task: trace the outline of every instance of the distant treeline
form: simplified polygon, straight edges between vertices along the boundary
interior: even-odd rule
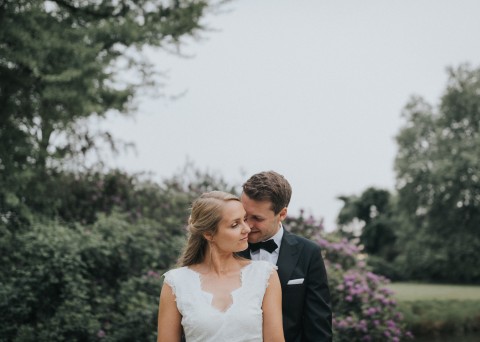
[[[439,104],[434,106],[415,96],[404,108],[403,115],[405,122],[396,137],[398,150],[395,162],[396,180],[396,191],[369,188],[359,195],[339,197],[345,203],[338,216],[339,229],[350,238],[358,238],[366,253],[370,255],[369,262],[375,271],[394,279],[457,283],[480,283],[480,260],[477,256],[480,249],[480,70],[463,65],[456,69],[450,69],[448,83]]]

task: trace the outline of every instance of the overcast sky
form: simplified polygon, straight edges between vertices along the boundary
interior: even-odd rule
[[[393,164],[396,152],[395,136],[403,123],[400,113],[411,95],[420,95],[433,104],[437,104],[447,82],[446,67],[468,62],[475,67],[480,66],[480,1],[413,0],[409,1],[369,0],[324,1],[318,0],[237,0],[226,6],[228,12],[206,17],[204,22],[217,30],[203,34],[205,39],[188,44],[184,51],[193,58],[180,58],[160,52],[151,55],[159,69],[168,72],[165,93],[184,95],[175,101],[159,98],[139,97],[139,107],[134,118],[110,117],[105,124],[117,137],[136,143],[137,153],[123,154],[110,164],[132,171],[152,171],[157,181],[166,178],[183,168],[187,159],[193,161],[199,169],[218,173],[233,184],[240,184],[251,174],[265,170],[276,170],[289,180],[294,190],[290,210],[295,215],[301,207],[316,217],[324,217],[327,229],[332,231],[341,203],[336,196],[358,194],[370,186],[395,189]]]

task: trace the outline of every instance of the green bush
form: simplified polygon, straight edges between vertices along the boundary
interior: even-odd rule
[[[50,191],[43,193],[43,205],[26,200],[15,208],[28,208],[25,214],[3,206],[0,214],[0,337],[1,341],[154,341],[156,337],[156,324],[162,272],[173,267],[183,245],[189,204],[202,192],[214,189],[231,190],[222,179],[195,170],[188,165],[184,172],[158,184],[120,171],[112,171],[106,174],[93,172],[57,174],[57,181],[47,178],[42,186],[51,185]]]
[[[405,322],[416,335],[430,335],[455,334],[461,334],[476,331],[480,331],[480,301],[441,300],[423,300],[413,302],[409,301],[399,302],[399,310],[404,314]]]
[[[91,293],[84,261],[81,257],[82,244],[80,235],[72,229],[51,223],[34,225],[30,230],[24,233],[2,236],[2,246],[9,245],[8,254],[3,259],[8,261],[1,266],[2,291],[0,307],[0,335],[4,341],[47,341],[82,340],[86,338],[99,328],[99,323],[95,318],[93,304],[89,297]]]
[[[384,276],[389,279],[393,281],[402,280],[403,276],[398,270],[396,264],[393,263],[386,260],[382,257],[375,256],[370,254],[367,259],[367,264],[371,269],[375,273]]]
[[[75,225],[71,227],[54,222],[34,224],[26,233],[4,235],[1,246],[10,245],[7,261],[1,268],[2,290],[0,308],[0,336],[6,341],[94,341],[100,337],[111,341],[155,340],[155,325],[160,285],[159,271],[168,269],[175,262],[183,241],[180,237],[171,236],[161,225],[152,221],[141,221],[129,224],[119,213],[108,217],[102,217],[92,226]]]

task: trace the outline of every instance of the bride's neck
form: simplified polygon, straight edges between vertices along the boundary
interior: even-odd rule
[[[228,273],[238,268],[238,263],[234,256],[232,252],[221,252],[214,248],[208,248],[204,262],[205,267],[210,271],[212,271],[218,275],[223,275]]]

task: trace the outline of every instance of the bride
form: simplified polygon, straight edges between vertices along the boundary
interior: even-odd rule
[[[265,261],[252,261],[241,258],[235,253],[246,249],[248,245],[248,234],[251,230],[244,219],[246,214],[242,204],[236,196],[221,191],[214,191],[203,194],[193,202],[188,228],[189,234],[186,246],[179,260],[180,267],[164,273],[165,278],[160,297],[158,321],[158,342],[180,342],[183,333],[187,342],[216,342],[220,341],[239,342],[284,342],[282,323],[281,288],[275,266]]]

